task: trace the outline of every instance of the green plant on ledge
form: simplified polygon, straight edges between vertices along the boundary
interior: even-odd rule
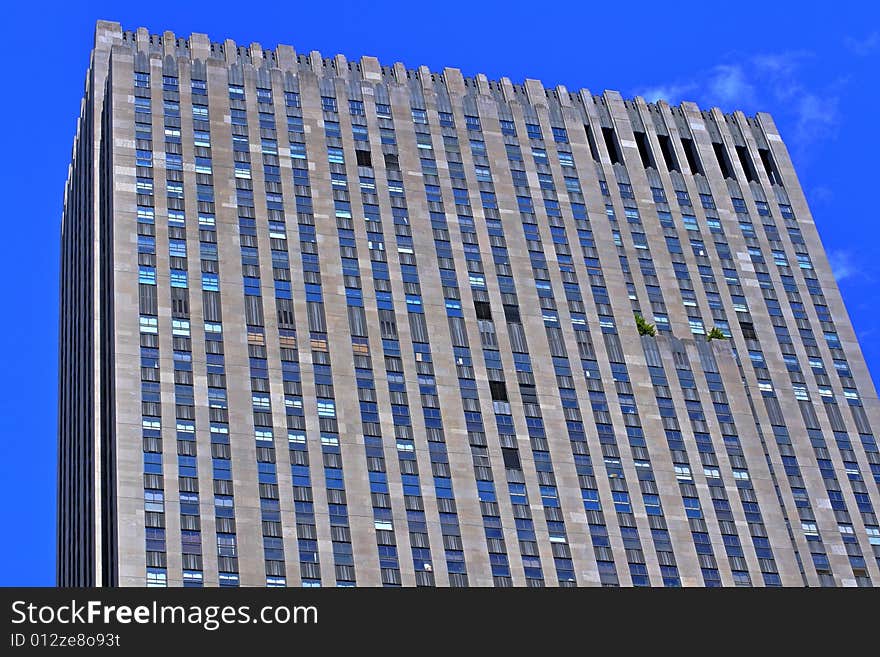
[[[707,337],[707,341],[710,341],[714,339],[721,340],[726,340],[727,336],[716,326],[708,332]]]
[[[649,323],[642,315],[635,313],[635,319],[639,335],[643,336],[647,335],[653,337],[656,335],[656,329],[654,325]]]

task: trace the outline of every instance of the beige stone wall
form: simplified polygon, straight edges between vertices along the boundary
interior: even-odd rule
[[[758,237],[870,578],[880,582],[880,570],[865,528],[878,526],[876,515],[858,512],[855,492],[868,495],[876,510],[880,495],[776,200],[788,195],[854,376],[853,382],[873,428],[879,424],[877,397],[785,146],[772,120],[544,87],[536,80],[490,82],[483,76],[465,80],[455,68],[434,72],[297,54],[291,48],[211,43],[203,34],[184,39],[99,24],[99,32],[114,42],[110,56],[113,154],[114,385],[116,386],[117,512],[120,585],[141,585],[144,580],[142,461],[139,428],[137,241],[135,233],[132,62],[136,52],[147,53],[153,78],[155,205],[169,586],[182,584],[162,128],[162,57],[174,59],[180,81],[194,385],[206,586],[217,583],[189,79],[193,60],[205,61],[207,68],[227,383],[241,585],[265,585],[227,80],[230,67],[242,67],[252,153],[252,170],[287,584],[300,584],[256,95],[258,69],[269,69],[277,135],[323,586],[335,585],[284,100],[284,76],[295,75],[300,90],[357,585],[381,586],[353,358],[327,156],[321,88],[336,93],[402,582],[415,584],[354,149],[370,147],[386,246],[436,584],[449,585],[375,109],[377,87],[384,86],[391,104],[470,585],[493,585],[410,106],[415,88],[424,99],[465,317],[513,585],[526,585],[437,111],[445,111],[436,90],[445,86],[456,126],[546,584],[557,585],[550,541],[503,313],[490,239],[475,177],[464,108],[478,108],[578,585],[598,585],[600,581],[499,120],[511,115],[518,136],[620,584],[632,582],[525,123],[539,123],[583,299],[650,583],[663,585],[651,529],[552,132],[552,126],[566,127],[682,585],[704,585],[642,343],[631,315],[635,306],[651,322],[647,285],[659,285],[672,329],[672,336],[656,337],[722,584],[734,585],[732,562],[723,549],[722,527],[734,527],[754,586],[764,584],[733,469],[713,408],[696,341],[706,339],[692,333],[665,237],[679,237],[698,308],[708,331],[714,325],[698,264],[711,265],[733,340],[712,345],[765,528],[783,585],[819,585],[782,457],[795,455],[837,585],[857,585],[838,526],[713,143],[723,144]],[[793,446],[790,454],[776,442],[748,351],[757,347],[743,336],[699,194],[710,189]],[[751,185],[766,196],[828,376],[815,378],[736,147],[744,147],[755,164],[757,179]],[[680,340],[694,375],[733,518],[732,525],[718,520],[704,475],[684,392],[677,381],[673,338]],[[638,258],[645,253],[633,242],[615,177],[621,174],[602,138],[603,128],[614,131],[646,236],[658,281],[649,281],[640,273]],[[678,174],[668,172],[661,155],[661,142],[667,135],[692,203],[708,261],[694,255],[675,200]],[[839,450],[820,396],[819,385],[832,388],[854,450]],[[361,88],[370,142],[354,142],[347,103],[350,84]],[[650,174],[661,181],[674,217],[675,229],[663,229],[652,197]],[[658,167],[655,173],[642,166],[635,132],[643,132]],[[690,172],[681,138],[693,140],[704,176]],[[758,149],[769,148],[783,184],[770,183]],[[611,205],[623,245],[615,246],[605,207]],[[630,298],[620,257],[627,257],[637,300]],[[850,482],[843,460],[857,462],[863,482]],[[594,161],[585,126],[596,136]],[[607,181],[611,196],[603,196],[598,176]]]

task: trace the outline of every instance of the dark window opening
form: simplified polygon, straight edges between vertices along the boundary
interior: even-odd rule
[[[640,156],[644,167],[647,168],[652,167],[656,168],[655,162],[651,151],[646,133],[637,131],[634,134]]]
[[[177,296],[179,295],[172,294],[172,316],[176,318],[189,318],[189,300],[187,296],[183,295]]]
[[[358,166],[368,167],[372,167],[371,153],[368,151],[356,150],[356,158]]]
[[[519,456],[518,449],[514,448],[502,448],[502,451],[504,463],[506,469],[512,469],[521,470],[521,464]]]
[[[749,322],[740,322],[740,326],[742,334],[745,339],[754,340],[758,340],[757,335],[755,331],[753,323]]]
[[[682,138],[681,140],[685,153],[687,161],[692,173],[697,174],[697,173],[702,174],[703,170],[700,164],[695,145],[692,139],[686,138]]]
[[[506,321],[512,323],[521,323],[520,313],[518,306],[514,305],[505,304],[503,307]]]
[[[384,156],[386,169],[400,170],[398,158],[398,154],[385,154]]]
[[[610,157],[613,164],[622,164],[623,160],[621,151],[614,131],[612,128],[607,128],[603,127],[602,130],[603,137]]]
[[[759,154],[769,180],[773,184],[781,184],[781,179],[778,172],[769,149],[759,149]]]
[[[474,301],[474,305],[477,319],[482,320],[492,320],[491,309],[489,302],[479,301]]]
[[[593,134],[591,127],[589,125],[585,125],[585,129],[590,150],[592,158],[599,163],[600,159],[596,143]]]
[[[658,139],[665,163],[668,171],[679,171],[676,159],[672,149],[670,138],[665,135],[658,135]]]
[[[725,178],[735,179],[730,161],[722,143],[713,142],[713,148],[721,170],[722,174]]]
[[[746,175],[747,180],[750,182],[757,182],[757,174],[752,159],[747,150],[744,146],[736,146],[736,150],[741,164]]]
[[[501,381],[489,381],[490,390],[493,401],[508,401],[508,396],[505,382]]]

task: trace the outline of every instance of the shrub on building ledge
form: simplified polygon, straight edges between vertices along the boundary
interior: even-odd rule
[[[727,336],[721,331],[721,329],[715,326],[708,332],[707,337],[707,341],[710,341],[714,339],[721,340],[728,340]]]
[[[636,313],[635,318],[638,331],[640,336],[644,336],[647,335],[653,337],[656,335],[656,329],[654,325],[649,323],[641,314]]]

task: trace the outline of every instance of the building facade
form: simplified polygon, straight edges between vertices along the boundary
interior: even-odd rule
[[[464,77],[456,68],[439,72],[274,48],[124,29],[99,21],[66,191],[62,233],[59,467],[59,584],[134,586],[867,586],[880,583],[878,399],[787,151],[771,118],[624,99],[620,95]]]

